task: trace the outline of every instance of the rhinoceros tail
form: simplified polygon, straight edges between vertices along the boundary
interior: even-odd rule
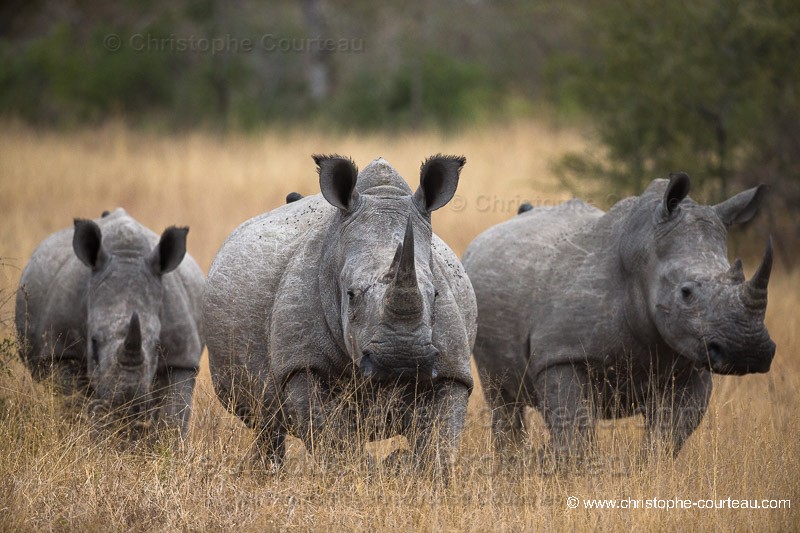
[[[303,198],[303,195],[297,192],[290,192],[286,197],[286,204],[291,203],[299,200]]]
[[[517,214],[519,214],[518,215],[531,210],[533,209],[533,207],[530,203],[526,202],[524,202],[519,206]]]

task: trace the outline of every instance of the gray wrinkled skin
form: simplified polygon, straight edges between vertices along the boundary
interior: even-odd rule
[[[370,407],[385,390],[396,391],[401,400],[386,425],[409,436],[412,414],[421,414],[410,446],[418,462],[444,468],[455,452],[471,388],[470,353],[477,327],[474,294],[459,260],[431,230],[430,213],[448,202],[455,191],[463,158],[436,156],[422,167],[420,188],[413,195],[407,184],[384,159],[375,160],[359,174],[350,160],[335,156],[317,156],[322,194],[303,197],[243,223],[225,241],[210,269],[204,308],[211,373],[215,389],[222,402],[258,433],[262,456],[277,466],[283,460],[285,435],[289,432],[303,439],[308,450],[315,454],[315,435],[328,428],[341,448],[356,446],[348,429],[359,423],[340,412],[332,427],[326,427],[325,415],[340,398],[358,392],[359,416],[375,410]],[[386,433],[366,436],[385,439]]]
[[[560,458],[581,458],[592,440],[595,418],[612,418],[643,413],[648,433],[643,452],[666,448],[676,455],[705,414],[711,392],[711,372],[736,375],[768,371],[775,349],[764,324],[771,245],[757,274],[746,282],[739,259],[731,267],[727,258],[727,226],[751,219],[761,198],[762,187],[747,190],[716,206],[699,205],[687,197],[690,178],[681,172],[666,180],[655,180],[641,196],[624,199],[606,213],[575,199],[555,208],[530,209],[478,236],[465,252],[464,264],[475,290],[480,317],[474,356],[493,414],[493,431],[498,448],[521,443],[524,406],[533,406],[543,414],[550,434],[549,452]]]
[[[93,221],[75,220],[75,227],[57,232],[43,241],[34,252],[22,275],[16,298],[16,324],[20,346],[20,355],[36,379],[52,378],[64,393],[86,393],[91,399],[91,411],[98,413],[111,413],[115,418],[131,416],[145,423],[155,421],[162,426],[177,428],[184,437],[187,428],[196,373],[203,346],[200,327],[204,276],[194,260],[185,252],[186,228],[168,228],[160,238],[119,208]]]

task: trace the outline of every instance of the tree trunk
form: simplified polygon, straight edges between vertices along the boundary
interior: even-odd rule
[[[321,0],[300,0],[304,21],[311,44],[307,52],[308,59],[307,76],[309,95],[314,102],[320,102],[326,100],[330,93],[330,54],[320,46],[317,40],[326,38],[325,25],[321,10]]]

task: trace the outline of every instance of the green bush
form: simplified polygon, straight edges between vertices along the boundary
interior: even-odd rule
[[[329,117],[340,126],[359,128],[405,128],[413,126],[436,125],[445,129],[481,119],[491,111],[495,99],[500,97],[501,90],[493,84],[485,70],[479,64],[461,61],[440,53],[429,51],[424,53],[418,63],[409,60],[400,69],[388,75],[376,69],[367,67],[359,69],[338,93],[331,104]],[[421,97],[419,107],[415,108],[414,90],[420,90]]]
[[[137,52],[127,45],[114,53],[105,48],[103,40],[110,32],[124,36],[128,33],[105,28],[97,28],[84,40],[68,25],[59,25],[46,35],[34,40],[21,48],[3,42],[0,54],[7,67],[0,76],[0,113],[15,114],[36,123],[82,122],[100,119],[115,113],[131,116],[169,107],[174,99],[172,80],[177,67],[166,54]]]
[[[576,101],[590,115],[604,153],[604,159],[578,164],[579,155],[571,154],[560,169],[577,175],[584,168],[609,178],[619,192],[637,192],[654,177],[663,177],[671,170],[686,170],[715,197],[720,198],[737,188],[761,181],[778,184],[800,181],[800,72],[795,63],[800,44],[800,4],[789,0],[701,0],[689,3],[662,2],[657,0],[626,0],[598,4],[587,21],[587,54],[558,58],[549,65],[550,88],[566,101]]]

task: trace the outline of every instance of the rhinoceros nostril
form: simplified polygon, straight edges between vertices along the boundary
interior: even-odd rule
[[[721,345],[715,342],[710,342],[707,346],[708,355],[711,362],[714,363],[721,363],[724,356],[724,352]]]

